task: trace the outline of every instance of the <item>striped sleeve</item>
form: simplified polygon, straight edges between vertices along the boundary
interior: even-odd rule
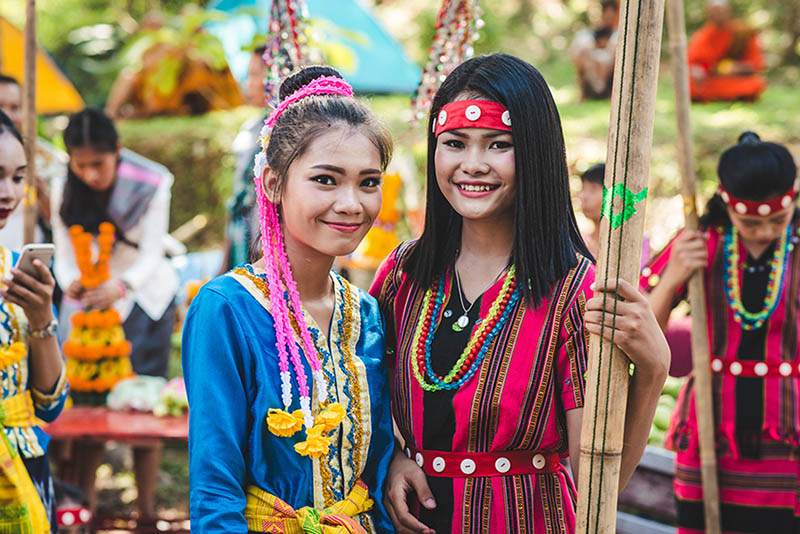
[[[588,334],[584,324],[584,318],[586,301],[592,296],[591,285],[594,281],[594,269],[593,265],[587,265],[575,293],[562,313],[562,322],[556,363],[560,388],[562,407],[566,410],[580,408],[584,405],[585,382],[587,368],[588,348]]]
[[[369,292],[372,296],[378,300],[382,312],[387,322],[394,320],[394,312],[395,300],[403,279],[402,263],[411,249],[411,245],[416,242],[413,240],[402,243],[392,251],[388,257],[381,264],[377,271]]]
[[[393,307],[394,299],[397,292],[397,285],[395,282],[394,272],[398,270],[397,265],[397,248],[390,253],[390,254],[381,264],[376,272],[375,277],[370,287],[369,292],[380,304],[380,308],[386,315],[386,310]]]
[[[66,379],[66,370],[63,366],[58,380],[52,392],[44,392],[32,387],[30,388],[34,404],[35,415],[40,419],[46,422],[51,422],[55,420],[61,412],[66,401],[69,390],[68,383]]]

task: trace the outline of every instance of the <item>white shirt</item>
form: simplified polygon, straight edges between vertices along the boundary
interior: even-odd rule
[[[162,179],[146,210],[136,224],[124,233],[129,241],[138,244],[138,248],[122,242],[115,243],[110,262],[111,278],[123,281],[131,288],[122,299],[115,302],[114,307],[124,319],[129,315],[135,303],[155,322],[161,318],[177,292],[178,286],[177,273],[165,254],[164,239],[168,232],[169,210],[171,195],[172,176],[167,174]],[[52,181],[51,190],[51,201],[53,236],[56,249],[54,272],[59,285],[65,290],[81,276],[76,263],[73,246],[67,228],[59,215],[66,178]]]

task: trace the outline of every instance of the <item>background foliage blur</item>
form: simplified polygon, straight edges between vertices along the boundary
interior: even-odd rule
[[[103,106],[117,73],[136,62],[147,39],[190,38],[179,30],[198,22],[198,11],[209,2],[202,0],[193,5],[179,0],[37,0],[39,11],[39,38],[77,87],[89,105]],[[536,64],[550,84],[560,109],[567,142],[569,164],[574,175],[605,157],[609,102],[581,102],[574,82],[575,74],[566,52],[573,35],[598,17],[599,0],[482,0],[485,25],[475,46],[477,54],[504,50]],[[754,129],[764,138],[790,144],[800,160],[800,116],[785,111],[797,108],[796,88],[800,80],[800,0],[731,0],[736,16],[743,17],[758,29],[769,65],[769,89],[757,104],[696,104],[692,110],[699,178],[706,194],[713,190],[717,156],[745,129]],[[241,123],[258,112],[250,107],[192,117],[163,117],[152,119],[119,121],[123,142],[132,149],[168,166],[176,176],[171,223],[173,229],[201,211],[212,216],[213,224],[192,246],[202,246],[220,242],[224,225],[224,201],[229,193],[233,162],[228,149]],[[668,66],[668,35],[664,35],[662,73],[657,102],[650,204],[647,219],[680,223],[680,201],[673,198],[679,179],[675,160],[672,88]],[[402,42],[411,58],[422,66],[434,33],[433,27],[439,3],[428,0],[366,0],[392,35]],[[420,182],[424,165],[424,130],[418,126],[410,127],[409,97],[405,95],[371,97],[373,106],[389,125],[400,148],[411,156]],[[704,22],[704,0],[690,0],[685,2],[689,35]],[[141,31],[143,22],[156,11],[177,30],[150,35]],[[24,22],[23,0],[3,0],[0,13],[21,27]],[[200,51],[214,59],[214,43],[195,39]],[[57,137],[62,120],[55,120],[43,129]],[[169,69],[160,83],[169,84]]]

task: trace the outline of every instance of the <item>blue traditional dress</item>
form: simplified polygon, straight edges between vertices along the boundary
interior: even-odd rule
[[[60,413],[66,400],[68,389],[66,374],[63,370],[52,392],[40,391],[30,386],[30,371],[28,357],[24,357],[17,362],[0,368],[0,421],[7,445],[12,451],[20,455],[47,514],[53,533],[57,530],[55,514],[55,500],[51,475],[46,454],[50,438],[40,427],[36,421],[52,422]],[[27,319],[22,308],[0,299],[0,346],[7,346],[16,342],[27,344]],[[17,261],[19,255],[0,245],[0,278],[11,278],[11,268]],[[3,511],[0,515],[0,531],[9,519]]]
[[[384,324],[375,299],[332,273],[334,304],[329,341],[307,311],[304,317],[311,330],[327,380],[329,401],[341,403],[347,413],[341,425],[333,433],[329,453],[316,460],[298,454],[293,447],[304,439],[303,431],[291,437],[278,437],[270,432],[266,421],[270,408],[283,408],[275,332],[264,271],[246,264],[206,284],[193,301],[187,315],[183,336],[183,367],[190,407],[190,507],[192,532],[241,533],[256,530],[244,515],[252,485],[277,498],[295,510],[308,506],[321,510],[347,498],[361,479],[374,503],[371,511],[355,517],[367,532],[394,532],[383,504],[382,487],[394,447],[388,385],[384,363]],[[293,403],[289,411],[299,408],[298,390],[293,378]],[[315,393],[312,397],[312,412],[319,411]],[[304,359],[305,373],[312,377],[311,368]]]

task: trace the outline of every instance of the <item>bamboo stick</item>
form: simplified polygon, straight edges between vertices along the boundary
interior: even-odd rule
[[[24,176],[25,190],[23,200],[24,220],[23,235],[24,243],[30,243],[34,241],[34,235],[37,218],[36,185],[36,175],[35,160],[37,136],[36,97],[36,65],[37,55],[36,32],[36,13],[35,0],[26,0],[26,16],[24,50],[23,107],[23,131],[24,143],[27,165]]]
[[[628,189],[612,201],[611,219],[622,212],[626,200],[645,191],[648,182],[661,37],[663,26],[664,0],[624,0],[621,5],[621,21],[617,43],[605,183],[609,194],[623,182]],[[589,362],[580,446],[581,450],[578,492],[577,534],[614,534],[615,526],[629,375],[629,361],[626,355],[598,336],[590,338]],[[635,204],[636,212],[621,224],[612,224],[607,215],[601,219],[600,230],[601,241],[597,269],[597,279],[620,277],[638,286],[644,219],[644,201]]]
[[[707,534],[720,534],[720,515],[715,446],[715,435],[709,350],[704,275],[702,270],[697,270],[688,282],[688,295],[691,309],[692,325],[691,341],[694,379],[695,406],[697,419],[705,516],[705,530]],[[677,157],[682,180],[682,193],[684,201],[685,227],[689,230],[697,230],[699,226],[695,194],[695,174],[690,109],[689,78],[683,0],[667,0],[667,24],[669,32],[672,72],[674,81],[677,125]]]

